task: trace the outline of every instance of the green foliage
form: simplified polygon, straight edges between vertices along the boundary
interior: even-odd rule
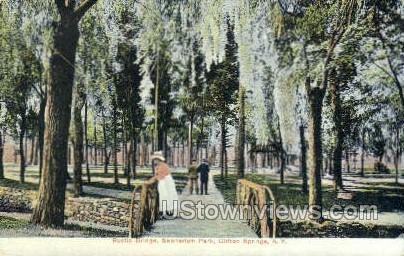
[[[227,42],[225,48],[225,57],[222,63],[212,64],[210,70],[207,74],[208,92],[208,106],[213,112],[218,119],[225,117],[227,121],[235,120],[235,114],[232,110],[232,106],[237,101],[236,92],[239,86],[239,66],[237,58],[237,44],[234,38],[233,26],[228,19]]]
[[[370,149],[373,154],[381,160],[385,153],[386,140],[384,136],[381,128],[380,125],[375,125],[374,129],[370,131],[370,137],[369,135],[370,141]]]

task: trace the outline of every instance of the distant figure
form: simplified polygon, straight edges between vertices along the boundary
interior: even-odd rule
[[[190,182],[190,194],[193,194],[194,187],[196,191],[196,194],[199,194],[198,183],[197,178],[198,180],[198,174],[197,170],[196,161],[197,160],[193,159],[190,166],[189,167],[188,173]]]
[[[176,205],[175,205],[178,201],[178,197],[174,180],[173,179],[170,170],[168,166],[165,162],[165,159],[161,151],[159,151],[154,153],[151,157],[153,164],[155,168],[155,174],[154,178],[158,180],[159,205],[159,210],[161,214],[173,215],[173,214],[176,209]]]
[[[200,180],[201,194],[205,193],[205,195],[208,195],[208,187],[209,171],[209,167],[208,162],[205,158],[199,166],[198,165],[197,171],[200,175]]]

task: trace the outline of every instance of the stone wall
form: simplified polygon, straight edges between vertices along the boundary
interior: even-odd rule
[[[107,225],[111,225],[123,227],[127,227],[129,220],[129,212],[130,202],[112,198],[104,198],[82,197],[79,198],[67,197],[66,202],[65,215],[72,220],[97,223]],[[9,212],[32,212],[33,201],[35,197],[36,191],[20,189],[8,187],[0,187],[0,211]],[[139,205],[135,204],[135,212],[138,206]]]
[[[32,210],[32,203],[34,195],[33,196],[33,191],[14,188],[6,187],[0,187],[0,211],[9,212],[31,212]]]
[[[128,225],[129,219],[129,211],[130,203],[128,202],[117,201],[113,199],[109,198],[96,199],[87,197],[83,197],[81,198],[68,198],[66,204],[67,202],[67,213],[69,217],[73,220],[88,222],[125,227],[129,226]],[[137,205],[135,205],[135,212],[137,208]]]

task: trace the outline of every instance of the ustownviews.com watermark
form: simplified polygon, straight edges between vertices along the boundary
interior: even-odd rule
[[[205,219],[212,220],[218,219],[229,220],[250,220],[254,218],[264,219],[267,218],[272,218],[274,212],[277,219],[282,220],[314,220],[324,218],[334,220],[378,220],[378,210],[376,205],[333,205],[328,209],[324,209],[321,211],[319,206],[313,205],[275,205],[271,203],[260,206],[221,204],[206,204],[201,201],[197,202],[185,200],[180,202],[174,200],[173,205],[168,205],[166,201],[162,201],[162,207],[164,214],[167,210],[175,209],[172,215],[163,214],[166,219],[174,218],[178,217],[187,220],[199,219],[201,220]]]

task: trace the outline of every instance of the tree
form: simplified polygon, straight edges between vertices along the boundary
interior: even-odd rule
[[[399,96],[402,111],[404,108],[404,97],[402,85],[399,78],[403,73],[403,60],[399,57],[402,50],[397,35],[403,33],[403,27],[399,25],[402,21],[400,10],[402,6],[399,1],[390,0],[380,1],[372,0],[369,4],[369,8],[373,13],[372,17],[373,27],[369,30],[374,30],[370,34],[374,37],[379,40],[378,48],[383,50],[384,54],[378,54],[373,51],[372,57],[376,66],[393,79],[395,85]]]
[[[74,192],[75,196],[80,196],[83,194],[82,183],[82,176],[83,152],[83,136],[84,132],[82,116],[81,113],[86,99],[86,95],[84,91],[85,89],[83,84],[76,84],[74,90],[73,125],[73,131],[74,129],[72,142],[74,149],[73,157],[74,159]]]
[[[118,104],[123,114],[124,126],[124,131],[128,131],[130,143],[130,156],[127,156],[126,171],[129,184],[130,173],[130,169],[132,169],[133,179],[136,179],[136,153],[139,130],[142,126],[144,117],[144,111],[140,105],[140,85],[142,78],[139,65],[136,63],[137,57],[137,49],[134,44],[127,43],[136,36],[137,31],[130,27],[124,31],[125,38],[129,41],[125,42],[121,42],[118,46],[117,63],[121,65],[121,70],[117,72],[115,85],[117,93]],[[121,19],[123,24],[127,24],[136,23],[128,12],[123,12]],[[124,144],[127,144],[127,140],[124,140]]]
[[[202,119],[202,123],[201,130],[203,130],[203,119],[206,114],[205,102],[206,90],[204,75],[205,69],[204,60],[199,47],[198,42],[192,42],[191,50],[186,65],[185,70],[182,75],[181,87],[179,89],[178,102],[185,114],[188,122],[188,164],[190,164],[195,157],[193,143],[194,128],[198,119]]]
[[[371,150],[374,155],[378,160],[378,164],[379,162],[381,164],[383,160],[383,156],[385,155],[386,149],[386,140],[384,135],[383,134],[382,129],[380,124],[376,124],[373,129],[372,129],[370,138],[371,138],[370,147],[371,145]]]
[[[67,1],[55,0],[56,7],[59,13],[59,20],[55,22],[52,54],[50,58],[49,85],[47,89],[46,122],[42,177],[39,190],[38,201],[34,208],[31,220],[33,223],[40,224],[44,226],[62,226],[64,222],[64,210],[66,181],[67,165],[67,148],[68,134],[70,119],[70,107],[72,99],[72,92],[75,67],[75,58],[79,35],[79,22],[84,15],[96,2],[96,0],[86,0],[76,7],[76,1],[71,0]]]
[[[227,127],[230,122],[234,121],[235,117],[232,107],[236,101],[236,97],[235,93],[239,87],[239,83],[238,79],[239,75],[239,66],[237,58],[237,44],[234,37],[234,25],[231,24],[229,19],[227,19],[227,34],[226,32],[227,41],[225,48],[225,56],[223,62],[211,65],[210,70],[206,76],[208,85],[208,106],[213,112],[220,123],[221,137],[220,165],[221,167],[221,177],[227,176],[227,156],[228,138]]]

